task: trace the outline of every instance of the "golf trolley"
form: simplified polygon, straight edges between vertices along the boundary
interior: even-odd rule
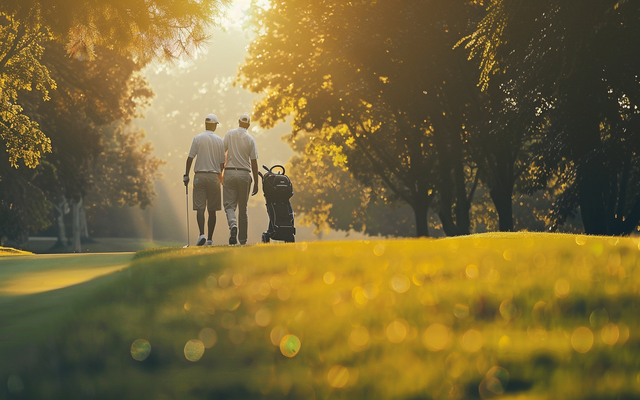
[[[262,186],[269,218],[269,226],[267,231],[262,233],[262,243],[268,243],[272,240],[280,240],[286,242],[295,242],[294,214],[289,200],[293,195],[293,188],[290,180],[285,174],[285,168],[280,165],[275,165],[270,168],[263,165],[263,168],[268,171],[263,175],[260,171],[259,174],[262,179]],[[276,174],[273,169],[278,170]]]

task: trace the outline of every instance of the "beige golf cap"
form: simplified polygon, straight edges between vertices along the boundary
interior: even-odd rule
[[[247,113],[243,113],[240,117],[239,121],[243,123],[250,123],[250,115]]]
[[[219,122],[218,117],[214,114],[211,113],[206,116],[205,121],[207,123],[214,123],[219,124]]]

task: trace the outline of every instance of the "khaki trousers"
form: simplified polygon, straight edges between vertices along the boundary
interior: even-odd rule
[[[238,228],[238,240],[240,244],[245,244],[247,240],[248,217],[247,212],[247,206],[252,180],[251,174],[247,171],[237,170],[225,170],[223,182],[223,203],[228,223],[230,229],[235,226]],[[237,219],[235,212],[237,208],[238,214]]]

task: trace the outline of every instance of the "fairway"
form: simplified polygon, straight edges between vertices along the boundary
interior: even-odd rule
[[[640,280],[638,240],[552,234],[513,233],[476,235],[457,238],[280,244],[233,247],[155,249],[137,253],[128,269],[59,290],[14,296],[11,305],[32,304],[18,312],[6,312],[7,294],[3,299],[3,330],[8,326],[35,326],[31,314],[46,304],[62,304],[65,312],[58,312],[44,335],[35,335],[11,348],[1,346],[0,376],[7,382],[7,395],[17,398],[125,398],[208,399],[212,398],[469,399],[631,399],[640,396],[639,302]],[[78,269],[81,264],[34,262],[26,275]],[[92,269],[99,273],[127,262],[96,255]],[[13,362],[3,361],[11,349]],[[16,275],[1,282],[15,282]]]

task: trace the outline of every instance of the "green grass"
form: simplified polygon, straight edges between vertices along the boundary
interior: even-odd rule
[[[151,241],[146,239],[134,238],[94,238],[88,243],[82,243],[82,253],[128,252],[134,252],[146,249],[162,247],[181,247],[184,243],[172,241]],[[55,247],[57,238],[34,238],[29,241],[26,247],[27,251],[39,254],[66,253],[73,253],[73,246],[59,247]]]
[[[6,358],[7,346],[0,348],[0,376],[19,398],[110,398],[207,399],[211,398],[476,399],[501,398],[522,399],[630,399],[640,397],[640,329],[638,240],[564,235],[520,234],[490,234],[439,240],[401,240],[358,242],[328,242],[227,247],[150,250],[138,253],[129,269],[67,289],[19,297],[13,302],[46,301],[49,296],[75,290],[72,302],[63,303],[67,310],[47,325],[47,336],[24,334],[32,340],[16,344],[20,357]],[[15,313],[3,316],[0,334],[29,316]],[[193,339],[207,346],[198,362],[186,359],[194,355]]]

